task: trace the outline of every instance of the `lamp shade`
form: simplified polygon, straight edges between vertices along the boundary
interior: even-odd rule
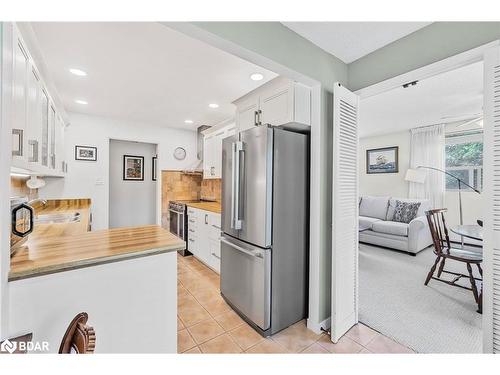
[[[418,169],[408,169],[405,176],[405,181],[423,184],[425,182],[426,176],[426,171]]]

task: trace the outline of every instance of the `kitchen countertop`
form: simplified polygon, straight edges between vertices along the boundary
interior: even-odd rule
[[[220,214],[221,212],[221,203],[216,201],[199,201],[201,202],[197,202],[187,203],[187,206],[212,212]]]
[[[184,242],[158,225],[150,225],[102,230],[89,232],[90,216],[90,200],[61,200],[57,201],[48,201],[46,207],[35,206],[35,214],[81,212],[81,222],[49,224],[35,224],[35,229],[26,242],[18,247],[12,256],[9,277],[10,282],[16,280],[113,262],[183,249],[185,245]]]

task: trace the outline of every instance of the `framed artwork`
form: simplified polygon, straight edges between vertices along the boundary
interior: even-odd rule
[[[144,181],[144,156],[123,155],[123,180],[132,181]]]
[[[75,160],[90,161],[97,161],[97,147],[85,146],[75,145]]]
[[[388,147],[384,148],[372,149],[366,151],[366,173],[369,174],[396,173],[398,173],[398,155],[399,149],[398,145],[393,147]]]
[[[157,156],[153,156],[155,157],[152,157],[152,181],[156,181],[157,179]]]

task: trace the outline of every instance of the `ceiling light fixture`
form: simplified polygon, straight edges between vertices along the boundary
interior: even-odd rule
[[[219,107],[219,105],[215,103],[211,103],[210,105],[209,103],[209,107],[214,109]]]
[[[77,99],[76,98],[75,103],[83,105],[87,105],[89,103],[86,101],[81,99]]]
[[[254,81],[259,81],[263,79],[264,78],[263,74],[259,73],[254,73],[250,75],[250,79]]]
[[[69,71],[73,74],[77,76],[87,76],[87,73],[84,71],[80,69],[74,68],[70,68]]]
[[[193,121],[191,120],[185,120],[184,122],[187,124],[193,124]]]

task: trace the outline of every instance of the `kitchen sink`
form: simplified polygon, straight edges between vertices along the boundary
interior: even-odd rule
[[[46,214],[38,215],[35,219],[35,223],[42,224],[66,223],[79,222],[81,218],[81,214],[78,212],[74,213],[70,213],[50,214]]]

